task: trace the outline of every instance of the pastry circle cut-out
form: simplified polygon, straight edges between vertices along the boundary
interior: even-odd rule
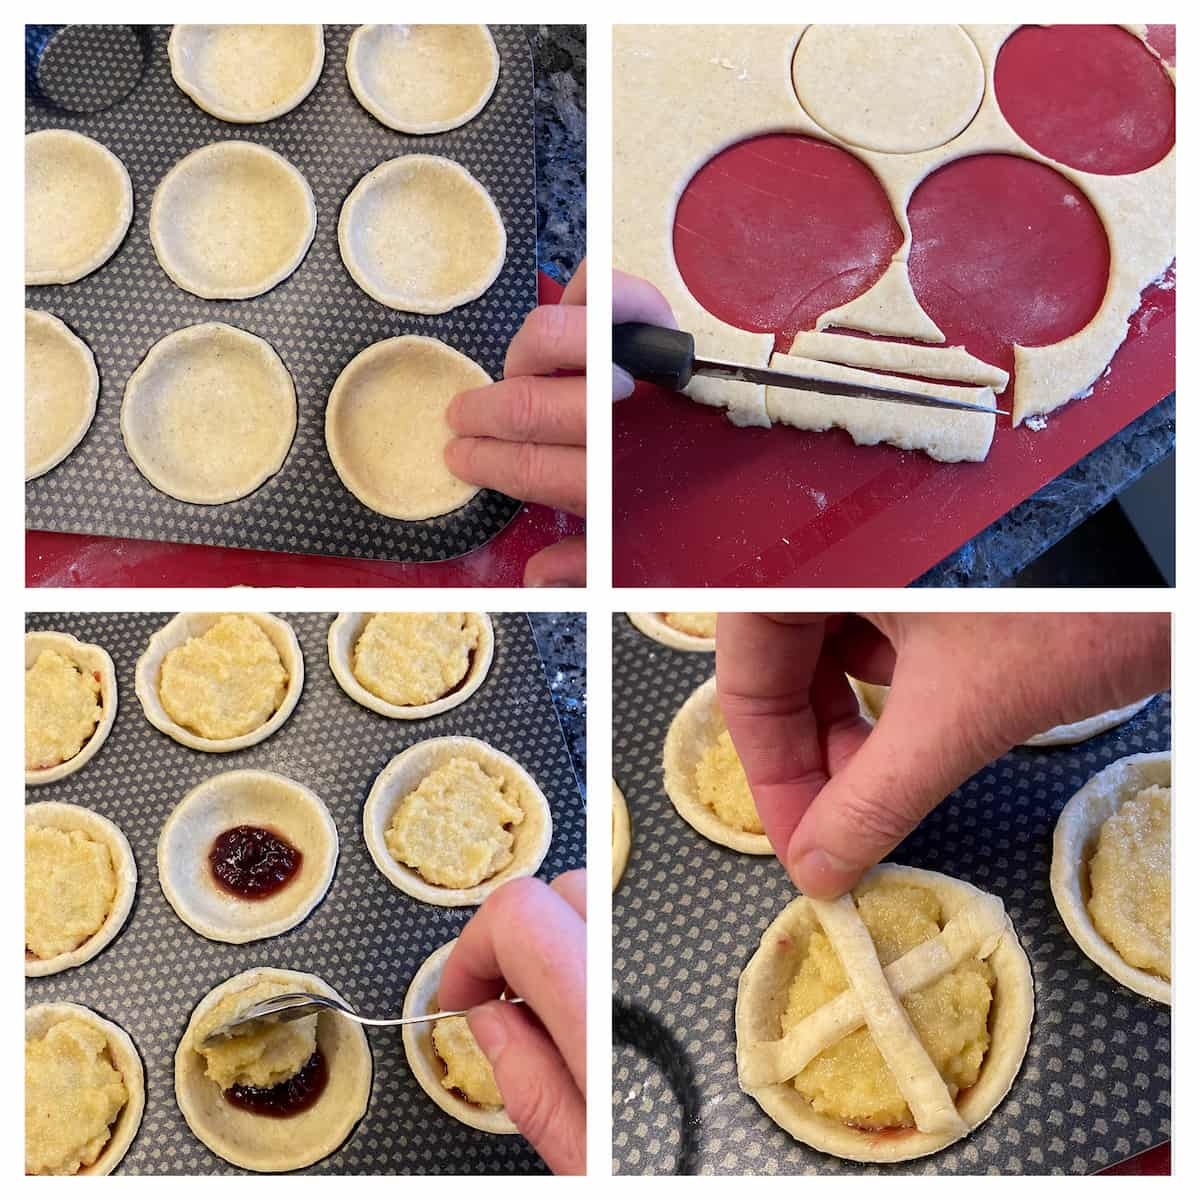
[[[614,780],[612,784],[612,888],[615,892],[625,870],[631,845],[631,827],[628,809],[624,795]]]
[[[282,1172],[306,1167],[339,1149],[366,1111],[373,1075],[371,1051],[362,1027],[327,1010],[289,1022],[257,1020],[209,1046],[200,1045],[210,1033],[259,1002],[289,992],[315,993],[348,1003],[317,975],[258,966],[234,976],[210,991],[195,1007],[175,1054],[175,1097],[183,1117],[196,1137],[222,1159],[255,1172]]]
[[[518,1130],[506,1111],[490,1065],[471,1033],[465,1016],[403,1026],[402,1035],[406,1057],[416,1079],[428,1096],[446,1113],[471,1127],[493,1134],[516,1134]],[[456,941],[452,940],[429,956],[415,974],[405,995],[402,1016],[411,1017],[441,1010],[438,995],[443,969]]]
[[[671,722],[663,750],[664,788],[681,818],[709,840],[744,853],[770,855],[773,851],[757,813],[744,772],[718,705],[715,676],[701,685],[690,695]]]
[[[487,25],[362,25],[351,37],[345,66],[351,89],[362,106],[382,123],[405,134],[427,134],[458,128],[479,113],[492,95],[499,74],[499,56]]]
[[[371,297],[395,310],[423,314],[442,314],[479,297],[492,285],[504,265],[507,234],[499,211],[485,188],[459,163],[436,155],[412,154],[387,160],[362,177],[344,202],[339,220],[338,237],[342,259],[355,282]]]
[[[422,741],[393,758],[375,780],[364,807],[363,826],[366,845],[377,867],[394,885],[420,901],[447,907],[476,905],[507,880],[535,874],[542,863],[553,833],[549,803],[533,778],[514,759],[477,738],[443,737]]]
[[[34,131],[25,138],[25,284],[32,285],[73,283],[96,270],[113,255],[126,235],[133,213],[133,189],[125,166],[111,151],[93,139],[66,129]]]
[[[147,720],[162,732],[189,748],[218,753],[238,750],[265,740],[283,724],[296,706],[303,688],[304,666],[299,642],[290,624],[268,613],[180,613],[153,635],[135,669],[135,689]]]
[[[265,293],[293,273],[306,254],[316,231],[316,209],[312,191],[301,173],[282,156],[252,141],[222,141],[195,150],[177,162],[163,178],[154,193],[150,214],[150,234],[155,254],[164,271],[180,288],[206,299],[245,299]]]
[[[462,704],[481,686],[491,665],[494,651],[494,629],[487,613],[340,613],[329,628],[328,651],[331,670],[342,689],[356,702],[384,716],[405,720],[426,718]]]
[[[118,935],[129,915],[136,894],[137,872],[133,853],[123,833],[112,821],[82,806],[54,802],[41,802],[25,806],[25,976],[53,975],[91,960]]]
[[[344,485],[368,508],[392,518],[414,521],[443,515],[463,506],[480,489],[455,477],[444,463],[443,452],[452,435],[445,413],[452,398],[461,391],[485,386],[492,381],[484,370],[467,357],[436,339],[406,334],[370,345],[347,364],[335,383],[326,406],[325,435],[329,455]]]
[[[72,1003],[45,1003],[25,1010],[25,1170],[27,1175],[109,1175],[117,1167],[138,1131],[144,1110],[145,1092],[143,1065],[133,1042],[123,1029],[84,1006]]]
[[[967,1135],[986,1120],[1009,1092],[1027,1050],[1035,1006],[1030,965],[1000,899],[962,881],[934,872],[884,863],[867,874],[851,894],[830,902],[798,897],[768,926],[740,978],[735,1018],[739,1083],[776,1123],[797,1139],[828,1154],[859,1162],[900,1162],[931,1154]]]
[[[169,37],[168,52],[174,81],[202,110],[230,123],[257,123],[269,121],[300,105],[317,83],[325,60],[322,25],[227,25],[175,24]]]
[[[632,624],[642,633],[656,641],[675,649],[708,652],[715,651],[716,643],[715,637],[717,613],[629,612],[628,617]]]
[[[60,319],[49,312],[25,309],[25,477],[27,481],[43,475],[64,460],[82,440],[94,418],[99,390],[99,378],[92,350]]]
[[[302,784],[270,771],[246,769],[222,773],[208,779],[187,793],[164,823],[157,846],[158,876],[165,897],[183,922],[208,939],[236,944],[272,937],[298,925],[322,902],[332,881],[339,850],[337,828],[322,799]]]
[[[81,642],[71,635],[50,631],[29,631],[25,637],[25,737],[26,785],[51,783],[82,768],[99,750],[110,733],[117,709],[117,685],[113,660],[101,646]]]
[[[249,495],[281,469],[292,443],[297,425],[297,404],[293,380],[276,351],[263,338],[227,324],[212,322],[175,331],[157,342],[127,380],[121,411],[121,431],[127,451],[140,472],[155,487],[173,498],[196,504],[224,504]]]
[[[1171,757],[1169,751],[1126,757],[1110,764],[1073,796],[1062,810],[1054,832],[1051,885],[1056,905],[1069,933],[1084,953],[1108,975],[1137,993],[1167,1005],[1171,1005]]]

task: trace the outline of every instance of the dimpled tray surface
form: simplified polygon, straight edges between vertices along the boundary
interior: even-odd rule
[[[147,1107],[141,1128],[118,1174],[244,1174],[207,1149],[188,1129],[174,1099],[173,1055],[194,1006],[211,988],[240,971],[262,965],[317,973],[367,1016],[399,1016],[408,982],[430,953],[457,935],[475,910],[419,904],[390,884],[375,867],[363,842],[362,807],[375,776],[401,750],[431,736],[464,735],[480,738],[509,754],[530,772],[551,802],[553,841],[538,876],[547,880],[585,862],[585,815],[528,621],[524,614],[493,614],[496,655],[483,686],[461,706],[433,718],[412,722],[387,719],[355,703],[339,688],[327,664],[326,636],[333,614],[281,614],[296,630],[305,657],[305,687],[296,709],[277,733],[257,746],[227,755],[196,752],[176,743],[147,723],[133,689],[134,666],[152,634],[169,620],[169,614],[34,614],[27,619],[27,628],[65,631],[107,648],[116,666],[119,700],[115,727],[96,757],[79,772],[58,783],[27,789],[26,802],[55,800],[83,805],[114,820],[131,842],[139,873],[136,903],[125,929],[99,956],[79,968],[26,982],[26,1004],[65,1000],[85,1004],[124,1027],[136,1043],[147,1073]],[[164,819],[186,792],[211,775],[242,768],[269,769],[305,784],[324,800],[338,827],[341,855],[326,899],[297,927],[277,937],[240,946],[208,941],[185,925],[168,905],[158,885],[155,847]],[[374,1076],[367,1114],[339,1150],[306,1170],[318,1174],[463,1173],[524,1174],[545,1169],[523,1138],[483,1134],[445,1115],[420,1088],[408,1065],[398,1031],[370,1031]]]
[[[82,54],[60,45],[71,29],[53,36],[42,54],[41,88],[73,108],[55,107],[38,88],[38,58],[47,27],[27,27],[26,131],[63,127],[88,135],[114,151],[129,171],[135,196],[130,231],[113,258],[77,284],[26,288],[25,306],[55,313],[90,345],[97,361],[102,387],[95,422],[79,446],[59,467],[25,486],[27,528],[412,562],[455,558],[487,542],[520,511],[516,500],[485,490],[455,512],[421,522],[394,521],[365,507],[341,484],[325,448],[325,402],[341,370],[359,352],[378,340],[409,333],[436,337],[478,362],[494,379],[500,377],[507,345],[536,301],[535,205],[531,59],[521,27],[490,26],[502,61],[495,93],[480,114],[460,129],[421,138],[388,130],[362,108],[349,89],[344,63],[353,26],[324,25],[326,60],[318,84],[296,109],[266,124],[234,125],[208,115],[175,85],[166,53],[170,26],[140,27],[144,68],[132,91],[103,112],[78,112],[88,95],[101,91],[129,53],[129,27],[111,27],[111,45],[97,33],[94,53]],[[263,337],[276,349],[295,381],[298,405],[297,435],[281,471],[246,498],[219,506],[192,505],[167,497],[143,478],[124,449],[118,420],[125,382],[153,344],[172,330],[205,321],[223,321]],[[442,155],[461,163],[482,183],[499,207],[508,236],[507,258],[500,276],[481,298],[444,315],[422,316],[396,312],[370,298],[354,283],[338,255],[337,225],[342,203],[361,176],[386,159],[415,152]],[[280,153],[306,177],[316,199],[317,227],[312,247],[296,271],[264,296],[242,301],[205,301],[172,284],[154,256],[147,227],[154,188],[177,160],[208,143],[247,139]]]
[[[1029,1052],[1012,1090],[990,1119],[964,1140],[934,1156],[885,1167],[850,1163],[809,1148],[778,1127],[738,1085],[735,1064],[734,1009],[738,979],[765,929],[796,893],[774,857],[744,856],[709,842],[679,817],[662,788],[661,754],[670,720],[693,689],[713,674],[713,655],[673,651],[645,638],[619,613],[613,621],[613,775],[627,798],[633,833],[629,864],[613,899],[614,1072],[613,1085],[613,1171],[620,1174],[982,1174],[1081,1174],[1098,1171],[1170,1137],[1170,1011],[1118,985],[1081,953],[1061,922],[1049,886],[1052,835],[1061,807],[1088,779],[1117,758],[1170,747],[1170,697],[1163,694],[1124,726],[1074,747],[1013,750],[958,788],[889,858],[962,878],[1002,897],[1033,969],[1036,1007]]]

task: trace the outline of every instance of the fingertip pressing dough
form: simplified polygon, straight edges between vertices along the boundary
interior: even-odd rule
[[[301,173],[282,156],[252,141],[220,141],[195,150],[176,163],[160,182],[154,194],[150,215],[150,236],[157,259],[166,273],[180,288],[206,299],[245,299],[265,293],[293,273],[306,254],[316,231],[316,209],[312,191]]]
[[[243,769],[217,774],[188,791],[165,821],[158,840],[157,857],[159,883],[168,902],[183,922],[210,940],[238,944],[273,937],[301,923],[323,902],[333,878],[339,851],[337,828],[324,802],[309,788],[280,774],[256,769]],[[230,893],[214,876],[209,856],[218,837],[241,826],[265,830],[299,854],[299,864],[285,884],[267,895],[249,898]],[[255,864],[243,855],[242,870],[251,870]]]
[[[94,357],[88,345],[54,315],[48,312],[25,309],[25,481],[41,476],[63,461],[82,440],[94,418],[99,390],[99,378]]]
[[[25,643],[25,755],[27,784],[51,783],[82,768],[105,742],[115,718],[117,705],[116,673],[111,658],[101,646],[84,643],[70,635],[49,631],[27,632]]]
[[[317,84],[325,60],[322,25],[253,24],[223,25],[175,24],[169,37],[168,52],[174,81],[202,110],[230,123],[256,123],[270,121],[298,106]]]
[[[266,341],[242,329],[215,322],[179,329],[157,342],[128,379],[121,408],[121,432],[128,453],[144,477],[157,489],[176,499],[197,504],[220,505],[249,495],[280,470],[291,446],[298,421],[294,382],[278,354]]]
[[[117,1167],[139,1128],[144,1108],[144,1076],[141,1061],[130,1037],[118,1026],[77,1003],[47,1003],[27,1008],[25,1020],[25,1170],[27,1175],[108,1175]]]
[[[518,1130],[506,1111],[490,1065],[471,1033],[465,1017],[403,1026],[402,1037],[407,1061],[420,1086],[439,1108],[457,1120],[482,1131],[495,1134],[516,1134]],[[438,995],[443,969],[455,943],[451,941],[431,954],[417,971],[405,995],[402,1016],[407,1017],[441,1011]]]
[[[136,890],[137,870],[129,843],[117,826],[101,815],[78,805],[43,802],[25,806],[25,976],[52,975],[91,960],[116,937],[130,914]]]
[[[330,627],[328,638],[329,665],[339,685],[352,699],[375,712],[397,719],[422,719],[461,705],[479,688],[487,674],[494,654],[494,630],[487,613],[340,613]]]
[[[1081,950],[1109,976],[1142,996],[1171,1005],[1171,805],[1172,765],[1169,751],[1123,757],[1103,769],[1065,804],[1055,828],[1050,878],[1055,902],[1066,928]]]
[[[364,837],[375,864],[393,884],[419,900],[444,906],[476,905],[507,880],[536,873],[549,846],[552,825],[548,801],[531,776],[511,758],[476,738],[444,737],[423,741],[396,756],[375,780],[363,811]]]
[[[497,278],[506,258],[506,231],[499,211],[485,188],[460,164],[441,156],[411,154],[385,161],[363,177],[347,197],[339,217],[338,238],[342,260],[357,285],[378,302],[400,311],[424,314],[442,314],[481,296]]]
[[[350,88],[362,106],[382,123],[405,134],[426,134],[458,128],[479,113],[492,95],[499,74],[499,56],[487,25],[362,25],[350,39],[346,67]]]
[[[303,658],[296,635],[288,623],[267,613],[180,613],[152,637],[135,670],[135,688],[147,719],[159,730],[190,748],[223,753],[258,743],[273,734],[290,715],[300,697],[304,675]]]
[[[236,1035],[214,1051],[198,1048],[206,1034],[259,1000],[288,992],[320,993],[348,1005],[347,1000],[317,975],[268,967],[253,967],[215,987],[196,1005],[175,1053],[175,1098],[192,1133],[213,1152],[232,1164],[257,1172],[291,1171],[311,1165],[337,1150],[347,1140],[366,1111],[374,1072],[369,1044],[362,1027],[327,1010],[294,1022],[262,1021],[251,1024],[249,1033]],[[291,1078],[313,1058],[314,1044],[326,1071],[324,1086],[310,1106],[283,1116],[265,1115],[236,1106],[225,1099],[222,1081],[237,1083],[259,1079],[277,1083]]]
[[[325,433],[328,452],[342,482],[366,507],[391,518],[414,521],[440,516],[463,506],[480,489],[455,477],[444,463],[443,453],[452,436],[445,414],[451,399],[460,392],[488,385],[492,380],[478,364],[436,339],[406,334],[370,345],[347,364],[334,384],[326,408]]]
[[[111,151],[93,139],[66,129],[34,131],[25,137],[25,281],[27,285],[63,284],[77,281],[100,267],[113,255],[126,235],[133,213],[133,189],[125,166]]]
[[[745,854],[773,854],[772,846],[763,829],[744,772],[718,704],[715,676],[695,690],[672,720],[663,750],[664,789],[680,816],[707,839]]]
[[[629,612],[627,617],[639,631],[656,641],[675,649],[706,652],[715,651],[717,613]]]
[[[623,793],[614,780],[612,784],[612,889],[615,891],[625,871],[631,845],[631,827],[628,809]]]

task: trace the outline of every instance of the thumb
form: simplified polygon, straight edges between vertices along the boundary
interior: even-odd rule
[[[586,585],[586,543],[583,536],[575,535],[566,538],[538,552],[527,561],[524,572],[524,587],[580,587]]]

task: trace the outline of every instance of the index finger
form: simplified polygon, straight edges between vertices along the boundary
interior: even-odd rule
[[[586,307],[560,303],[552,305],[541,305],[530,312],[510,344],[505,359],[504,378],[531,375],[551,375],[558,371],[583,370],[586,366]]]

